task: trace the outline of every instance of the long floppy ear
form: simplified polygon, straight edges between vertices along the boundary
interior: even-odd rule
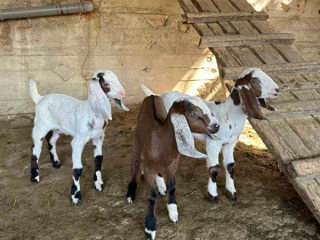
[[[118,108],[118,109],[126,111],[129,111],[129,109],[124,105],[122,100],[120,99],[118,99],[114,98],[113,100],[115,101],[116,105]]]
[[[97,115],[101,115],[104,119],[112,120],[111,107],[109,100],[106,95],[101,88],[101,87],[98,80],[91,79],[90,83],[89,92],[89,96],[90,104],[93,110]]]
[[[164,105],[163,100],[162,101],[161,97],[152,95],[154,100],[154,111],[155,117],[160,123],[164,124],[166,120],[167,116],[167,112]]]
[[[258,101],[254,93],[252,88],[248,89],[244,87],[240,90],[240,96],[242,107],[243,105],[244,112],[248,114],[248,116],[257,119],[264,119],[264,118],[260,109],[260,106]]]
[[[268,104],[266,102],[264,98],[259,98],[258,100],[260,104],[260,106],[265,108],[271,111],[278,111],[276,110],[278,109],[274,108]]]
[[[182,154],[189,157],[198,158],[204,158],[208,157],[204,154],[196,150],[194,144],[194,139],[191,132],[188,124],[186,119],[184,115],[173,113],[171,116],[171,121],[173,125],[174,129],[175,137],[177,145],[178,151]]]

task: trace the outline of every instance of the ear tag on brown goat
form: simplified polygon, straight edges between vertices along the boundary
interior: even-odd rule
[[[97,115],[101,115],[104,119],[112,120],[111,107],[109,100],[106,95],[101,88],[99,81],[95,80],[91,80],[90,83],[89,92],[90,90],[89,96],[90,100],[90,104],[93,110]]]
[[[204,154],[196,150],[194,144],[194,139],[191,132],[188,124],[186,119],[184,115],[173,113],[171,116],[171,121],[173,125],[178,151],[182,154],[189,157],[198,158],[205,158],[208,157]]]

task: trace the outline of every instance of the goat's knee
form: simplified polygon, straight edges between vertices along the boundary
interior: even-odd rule
[[[31,182],[34,183],[39,183],[40,179],[39,174],[39,161],[41,150],[42,143],[42,139],[36,139],[38,140],[34,140],[34,144],[31,149],[31,171],[30,169],[31,177]]]
[[[95,189],[100,192],[103,190],[104,186],[104,184],[102,180],[101,171],[101,167],[103,159],[103,156],[101,155],[95,157],[95,166],[94,181]]]
[[[73,204],[78,205],[81,201],[80,181],[80,179],[82,172],[82,168],[78,169],[73,169],[73,184],[71,190],[71,200]]]
[[[48,147],[50,158],[52,162],[53,168],[60,168],[61,166],[59,159],[56,152],[56,141],[59,139],[60,135],[58,132],[54,131],[49,131],[47,135],[46,134],[46,138],[48,145]]]
[[[161,174],[157,174],[156,177],[156,184],[158,191],[159,195],[164,196],[165,196],[167,192],[166,185],[165,181],[162,175]]]
[[[218,198],[217,187],[216,181],[218,173],[220,167],[218,163],[217,165],[214,166],[209,168],[209,174],[208,191],[209,197],[211,202],[216,203],[218,202]]]

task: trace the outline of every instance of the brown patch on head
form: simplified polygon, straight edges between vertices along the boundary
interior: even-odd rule
[[[203,112],[200,108],[188,101],[181,101],[183,102],[175,103],[179,106],[179,110],[175,107],[176,111],[185,116],[191,131],[192,132],[198,133],[207,134],[207,128],[210,121],[209,122],[209,117],[205,114]]]
[[[109,84],[106,82],[105,81],[103,77],[104,75],[104,73],[100,73],[97,75],[98,79],[92,79],[94,80],[98,80],[101,87],[104,93],[106,93],[110,92],[110,84]]]
[[[242,78],[236,80],[235,87],[231,94],[231,98],[232,98],[235,105],[239,105],[239,101],[240,101],[243,107],[244,112],[248,114],[248,116],[258,119],[263,119],[263,117],[258,100],[258,99],[261,95],[262,91],[259,79],[252,77],[252,72],[250,72]]]

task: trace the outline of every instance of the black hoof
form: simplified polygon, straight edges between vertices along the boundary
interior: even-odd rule
[[[58,161],[53,161],[52,164],[53,164],[53,168],[59,169],[61,167],[61,163]]]
[[[237,202],[237,192],[236,192],[233,194],[229,192],[229,198],[230,200],[235,202],[236,200]]]
[[[215,197],[211,196],[208,192],[209,197],[209,201],[213,204],[218,204],[219,200],[218,196],[213,196]]]

